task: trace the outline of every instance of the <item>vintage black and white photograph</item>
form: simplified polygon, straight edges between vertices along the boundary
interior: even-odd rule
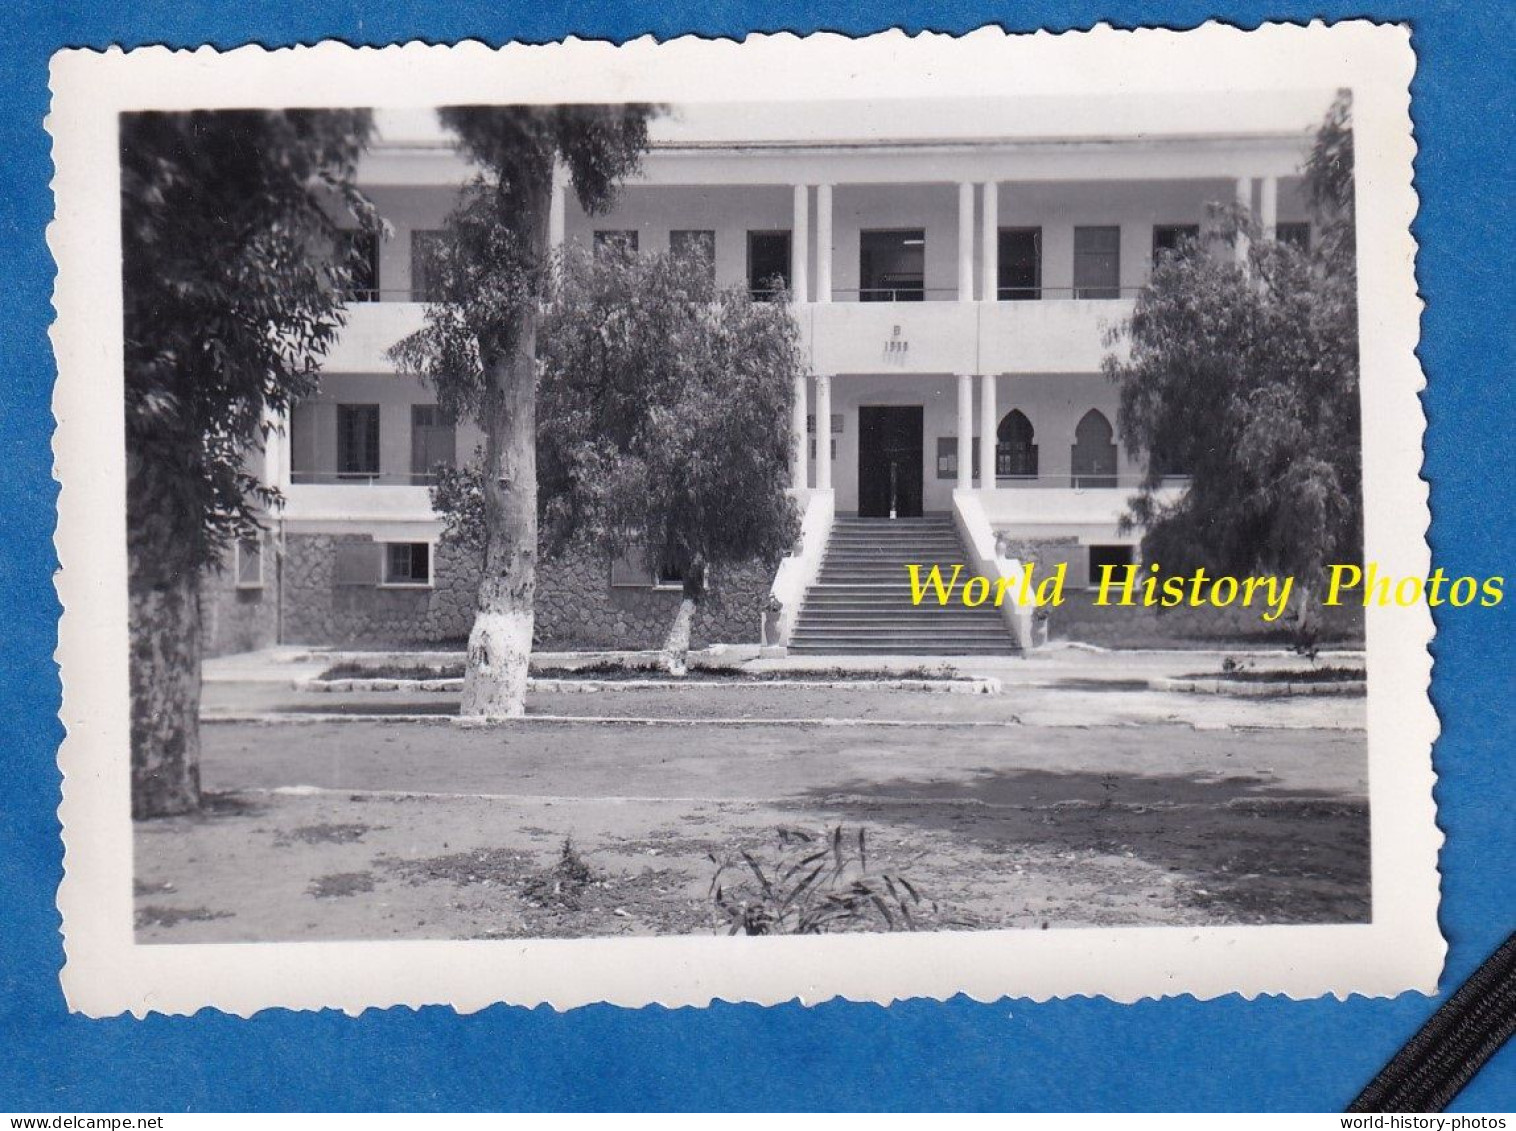
[[[517,1002],[1031,993],[1389,992],[1435,982],[1438,964],[1427,605],[1489,600],[1477,579],[1428,576],[1419,442],[1406,39],[1395,28],[1345,26],[1074,37],[707,43],[302,52],[72,57],[57,66],[60,435],[68,869],[63,900],[75,993],[98,1009]]]

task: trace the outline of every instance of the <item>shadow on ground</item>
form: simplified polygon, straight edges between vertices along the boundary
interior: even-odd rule
[[[1244,924],[1368,922],[1371,912],[1368,806],[1360,796],[1326,796],[1281,788],[1264,777],[985,770],[960,780],[863,780],[813,792],[795,807],[845,814],[848,818],[898,824],[946,834],[993,854],[1028,849],[1132,857],[1175,875],[1184,901]]]

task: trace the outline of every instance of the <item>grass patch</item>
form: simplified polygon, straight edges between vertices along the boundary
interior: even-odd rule
[[[1261,670],[1242,668],[1204,673],[1191,673],[1178,678],[1189,680],[1220,680],[1247,684],[1302,683],[1306,684],[1363,681],[1367,676],[1364,668],[1322,667],[1306,669],[1265,669]]]
[[[902,679],[927,680],[964,680],[951,665],[922,666],[898,671],[883,672],[839,668],[772,670],[755,671],[728,665],[692,667],[685,677],[670,677],[651,661],[645,667],[614,661],[602,660],[581,666],[532,668],[532,678],[569,680],[592,679],[611,682],[657,678],[677,678],[686,683],[772,682],[797,680],[839,682],[871,682]],[[462,663],[435,665],[372,664],[348,661],[334,665],[320,674],[319,680],[362,679],[409,680],[461,679],[465,673]]]
[[[171,928],[182,922],[202,922],[233,917],[233,913],[226,911],[213,911],[204,907],[188,908],[176,908],[157,906],[145,906],[138,910],[136,916],[136,929],[142,929],[155,926]]]
[[[374,878],[370,872],[359,873],[339,873],[320,876],[313,880],[306,891],[316,899],[344,898],[372,892],[374,888]]]

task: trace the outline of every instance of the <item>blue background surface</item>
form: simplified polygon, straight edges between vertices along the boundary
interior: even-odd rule
[[[1418,145],[1420,287],[1427,301],[1421,355],[1429,378],[1426,474],[1432,485],[1434,558],[1451,574],[1513,573],[1512,420],[1516,407],[1512,209],[1516,10],[1506,3],[1169,3],[1089,2],[832,4],[826,10],[790,0],[586,4],[396,3],[385,8],[326,0],[158,3],[62,2],[14,9],[0,53],[0,152],[6,155],[0,218],[6,296],[0,326],[0,459],[0,613],[5,653],[0,678],[0,1111],[275,1109],[685,1108],[1328,1109],[1344,1106],[1437,1004],[1416,994],[1386,1001],[1174,1000],[1122,1006],[1099,1000],[928,1003],[625,1010],[597,1006],[568,1013],[500,1008],[461,1018],[444,1009],[372,1011],[361,1018],[273,1011],[246,1021],[205,1012],[195,1018],[91,1021],[67,1014],[56,977],[63,958],[54,896],[60,870],[56,636],[49,400],[54,370],[46,334],[53,270],[43,233],[50,216],[47,57],[61,46],[296,44],[334,37],[358,44],[593,37],[826,30],[865,33],[893,25],[959,33],[992,21],[1013,30],[1155,25],[1188,28],[1213,17],[1248,27],[1268,18],[1410,20],[1420,64],[1413,90]],[[1440,610],[1433,694],[1444,728],[1435,752],[1445,844],[1442,925],[1451,946],[1446,993],[1516,926],[1516,788],[1512,788],[1512,612],[1510,602],[1493,609]],[[1516,1043],[1464,1091],[1456,1110],[1516,1109]]]

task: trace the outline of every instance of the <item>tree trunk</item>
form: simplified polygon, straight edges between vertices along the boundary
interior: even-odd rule
[[[1298,583],[1291,600],[1291,626],[1292,646],[1295,651],[1314,660],[1317,654],[1320,631],[1321,609],[1316,597],[1315,587],[1307,583]]]
[[[536,344],[540,314],[536,303],[524,303],[511,352],[488,366],[488,386],[480,422],[486,434],[483,486],[486,535],[485,564],[478,591],[475,620],[469,638],[461,715],[483,718],[519,717],[523,713],[534,627],[535,569],[537,550],[537,501],[535,401],[537,368]],[[545,179],[523,190],[521,214],[510,219],[530,242],[539,263],[547,257],[551,168]]]
[[[162,483],[140,459],[131,461],[129,476],[129,502],[128,577],[131,809],[136,820],[194,812],[201,807],[198,722],[202,659],[200,574],[189,548],[196,544],[196,532],[182,529],[185,516],[176,510],[169,491],[154,489]]]
[[[693,618],[705,592],[705,573],[703,567],[697,565],[690,569],[684,583],[680,602],[663,647],[662,663],[665,671],[681,678],[687,674],[688,656],[690,648]]]

